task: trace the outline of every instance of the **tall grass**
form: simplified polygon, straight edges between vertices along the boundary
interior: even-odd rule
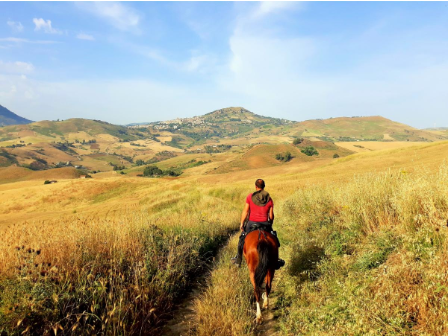
[[[238,212],[218,194],[212,196],[192,190],[180,200],[160,207],[160,203],[152,202],[156,207],[149,212],[135,210],[100,218],[75,216],[67,217],[48,222],[27,223],[8,227],[0,244],[0,331],[14,335],[22,334],[107,335],[158,334],[161,323],[168,317],[175,301],[188,286],[191,278],[238,224]]]
[[[280,254],[287,259],[286,273],[276,287],[278,294],[278,327],[283,335],[440,335],[448,333],[448,277],[448,246],[446,238],[448,231],[448,166],[443,165],[437,173],[423,168],[412,173],[403,170],[365,174],[348,181],[302,188],[287,198],[276,202],[276,225],[282,244]],[[217,264],[206,292],[196,303],[197,319],[196,331],[198,335],[215,334],[243,335],[254,333],[252,321],[255,310],[250,304],[252,293],[244,267],[238,271],[232,268],[228,259],[235,249],[231,244],[229,254]]]
[[[197,336],[226,335],[233,336],[251,335],[253,330],[253,319],[254,319],[252,299],[253,295],[253,288],[249,279],[249,274],[246,267],[238,268],[234,265],[230,263],[230,259],[235,253],[238,242],[238,237],[236,234],[224,250],[220,253],[219,260],[214,269],[209,280],[208,286],[205,292],[195,300],[195,321],[193,321],[194,331]]]
[[[280,216],[283,236],[290,243],[289,274],[281,285],[283,309],[280,322],[284,335],[307,334],[314,335],[415,334],[440,335],[448,332],[448,303],[446,299],[448,288],[448,247],[446,237],[448,229],[448,166],[443,166],[436,174],[423,170],[410,174],[405,171],[371,174],[357,178],[348,183],[300,190],[283,203]]]

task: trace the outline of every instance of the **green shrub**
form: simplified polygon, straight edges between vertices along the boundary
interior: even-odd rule
[[[163,171],[156,166],[149,166],[145,168],[143,172],[143,176],[149,176],[162,175],[163,173]]]
[[[305,147],[305,148],[301,150],[301,152],[308,156],[312,156],[317,155],[315,156],[319,155],[318,151],[312,146],[309,146]]]
[[[302,143],[304,140],[303,138],[295,138],[293,141],[293,145],[297,145]]]
[[[283,153],[277,153],[275,158],[280,161],[285,162],[287,162],[291,160],[292,158],[292,156],[290,152],[287,152]]]

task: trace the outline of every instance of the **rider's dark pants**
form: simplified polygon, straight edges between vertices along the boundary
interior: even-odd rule
[[[239,238],[238,249],[238,255],[242,257],[245,239],[245,238],[248,232],[252,231],[252,229],[255,224],[260,225],[264,227],[266,231],[273,233],[272,226],[273,225],[269,222],[258,222],[248,221],[246,224],[244,232],[242,232]],[[280,243],[276,234],[272,234],[277,243],[278,247],[280,247]]]

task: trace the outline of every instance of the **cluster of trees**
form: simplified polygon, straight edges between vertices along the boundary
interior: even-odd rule
[[[6,148],[15,148],[24,147],[27,145],[25,144],[14,144],[12,145],[8,145],[4,147]]]
[[[301,150],[301,152],[308,156],[312,156],[317,155],[315,156],[319,155],[318,151],[312,146],[309,146],[305,147],[305,148]]]
[[[67,153],[71,155],[77,155],[77,153],[71,148],[75,148],[74,144],[73,143],[65,142],[66,143],[59,142],[55,142],[57,143],[53,143],[53,147],[54,147],[57,149]]]
[[[5,158],[12,164],[18,164],[18,162],[15,155],[4,150],[1,150],[0,152],[0,156]],[[0,165],[1,167],[1,163]]]
[[[304,138],[295,138],[293,141],[293,145],[297,145],[301,144],[304,140]]]
[[[287,162],[291,160],[292,158],[292,156],[290,152],[288,151],[289,152],[281,153],[277,153],[276,155],[276,159],[283,162]]]
[[[110,164],[113,166],[113,169],[114,171],[123,170],[127,168],[123,165],[119,166],[121,165]]]
[[[164,170],[161,169],[154,165],[153,165],[145,168],[143,172],[143,176],[148,177],[170,176],[178,176],[181,174],[180,173],[170,169]]]
[[[230,145],[220,144],[222,145],[210,146],[208,145],[204,146],[204,149],[206,153],[221,153],[230,150],[232,146]]]
[[[81,141],[80,141],[77,139],[75,139],[75,143],[88,144],[92,144],[98,142],[94,139],[92,139],[87,141],[84,139]]]
[[[46,160],[39,158],[34,158],[35,160],[28,165],[24,165],[25,167],[35,171],[49,169],[48,164]]]

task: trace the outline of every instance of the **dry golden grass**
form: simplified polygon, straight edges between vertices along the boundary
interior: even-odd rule
[[[442,299],[448,284],[445,275],[448,270],[446,262],[447,257],[448,179],[448,166],[442,166],[438,172],[424,169],[411,173],[401,170],[362,176],[348,183],[314,187],[299,191],[282,205],[281,218],[281,233],[291,246],[288,269],[290,277],[282,284],[285,309],[281,321],[284,334],[308,334],[319,335],[342,334],[417,334],[440,335],[448,332],[447,315],[448,305]]]
[[[84,196],[72,185],[46,194],[44,204],[56,204],[66,191],[79,202],[100,203],[107,202],[121,206],[117,212],[111,208],[107,213],[66,214],[50,221],[31,221],[20,224],[10,224],[2,229],[3,239],[0,243],[0,283],[3,289],[0,302],[0,326],[12,333],[22,332],[37,334],[47,334],[60,327],[68,334],[126,333],[137,334],[144,328],[146,334],[157,334],[160,322],[169,317],[169,311],[175,300],[188,284],[190,277],[230,231],[237,225],[238,212],[227,199],[232,199],[232,193],[223,194],[213,189],[199,191],[194,185],[187,186],[173,182],[168,190],[159,189],[153,193],[140,194],[133,205],[129,202],[125,205],[120,202],[121,197],[135,192],[135,186],[117,181],[104,181],[102,187],[98,181],[83,183]],[[199,203],[200,211],[196,210]]]
[[[299,266],[279,284],[283,303],[291,306],[282,313],[281,324],[285,334],[306,333],[315,334],[381,332],[385,333],[406,331],[406,323],[412,323],[412,330],[441,335],[445,327],[435,321],[446,317],[443,296],[446,248],[443,229],[436,226],[446,217],[446,171],[437,172],[448,152],[448,142],[413,147],[358,154],[336,160],[330,159],[214,175],[200,175],[203,171],[182,178],[151,179],[122,176],[112,173],[95,175],[93,180],[63,180],[53,185],[43,185],[43,180],[12,183],[0,185],[1,232],[4,238],[0,243],[0,326],[12,332],[49,333],[60,325],[66,334],[126,333],[137,334],[144,324],[147,332],[157,334],[159,326],[179,294],[187,287],[190,276],[230,230],[236,228],[244,198],[251,189],[255,178],[263,177],[277,207],[277,227],[283,242],[282,255],[288,254],[289,266],[300,264],[300,255],[314,255],[323,248],[329,261],[310,271],[309,279]],[[232,241],[212,275],[209,287],[197,306],[196,330],[199,334],[223,332],[236,335],[251,333],[252,308],[249,299],[253,292],[247,285],[247,273],[228,268],[227,259],[235,247]],[[370,268],[372,254],[381,261],[381,266]],[[380,173],[353,180],[354,176],[373,172]],[[350,303],[340,311],[336,302]],[[351,239],[350,231],[356,234],[355,244]],[[302,242],[300,249],[293,241]]]
[[[313,335],[410,334],[441,335],[447,332],[447,305],[443,299],[447,286],[446,271],[448,200],[448,167],[442,164],[448,152],[446,142],[441,144],[424,145],[414,149],[401,149],[372,154],[362,154],[299,174],[277,175],[266,178],[268,189],[275,199],[277,219],[275,224],[282,242],[281,255],[287,259],[286,275],[276,287],[280,294],[278,312],[280,333],[286,335],[308,334]],[[238,293],[246,293],[252,289],[247,287],[247,274],[230,267],[228,260],[235,251],[235,241],[213,272],[209,288],[196,302],[196,330],[198,334],[252,334],[250,322],[255,313],[254,307],[248,307],[248,298]],[[232,182],[235,174],[222,174],[220,183]],[[237,176],[242,179],[248,177],[239,171]]]
[[[417,146],[422,145],[422,142],[392,141],[388,142],[370,141],[363,141],[361,142],[336,142],[336,145],[350,150],[356,152],[363,152],[381,150],[390,149],[403,148]]]

